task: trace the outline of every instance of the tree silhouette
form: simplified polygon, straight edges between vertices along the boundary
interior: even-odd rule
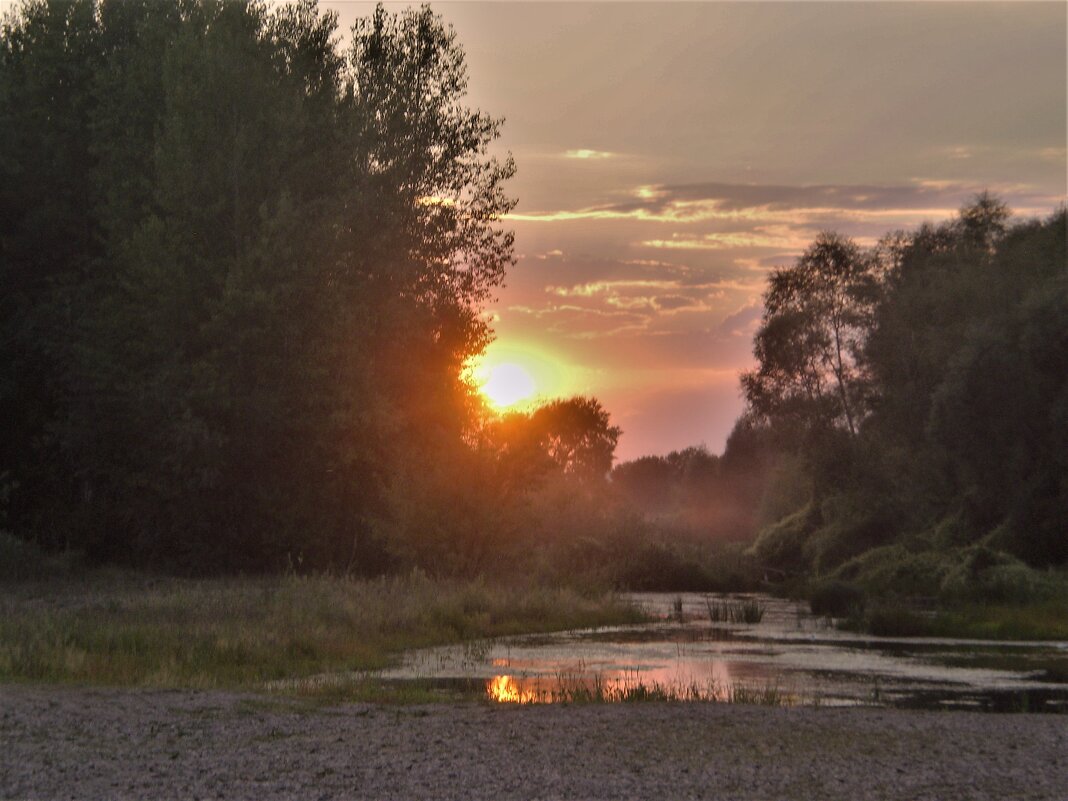
[[[742,375],[742,386],[751,412],[761,418],[786,421],[808,429],[842,425],[854,436],[864,410],[864,374],[860,356],[870,325],[875,299],[874,262],[849,239],[823,232],[793,266],[773,271],[764,298],[764,315],[753,344],[759,367]]]
[[[4,282],[0,408],[20,432],[0,449],[11,525],[19,534],[87,548],[97,555],[202,569],[271,567],[299,554],[309,566],[352,562],[388,513],[389,483],[402,469],[462,448],[475,411],[460,369],[490,336],[479,308],[512,262],[513,239],[499,219],[514,204],[502,188],[515,166],[487,155],[501,122],[465,105],[465,59],[454,33],[427,7],[390,14],[381,7],[356,26],[348,53],[337,47],[337,15],[319,12],[313,0],[272,7],[250,2],[27,1],[10,15],[0,33],[0,264]],[[374,554],[358,554],[372,571]]]

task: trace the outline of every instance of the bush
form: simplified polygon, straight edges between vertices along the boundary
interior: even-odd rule
[[[810,607],[813,614],[837,617],[858,616],[863,613],[866,603],[866,597],[864,591],[856,585],[836,580],[829,580],[817,584],[812,587],[809,594]]]
[[[831,570],[856,556],[886,543],[901,528],[897,513],[887,504],[862,495],[839,495],[828,499],[821,505],[820,518],[824,522],[808,539],[802,549],[806,562],[812,566],[817,575]]]
[[[880,607],[871,611],[866,617],[863,629],[873,635],[883,637],[914,637],[929,636],[933,633],[930,619],[911,609],[900,607]]]
[[[804,546],[816,529],[818,520],[818,511],[810,504],[793,514],[762,530],[747,553],[764,565],[790,573],[802,571],[809,566],[804,553]]]
[[[1047,574],[1029,567],[1009,554],[980,544],[960,551],[958,564],[948,573],[941,586],[941,594],[945,599],[953,601],[966,601],[1028,603],[1048,599],[1056,593],[1060,584]]]
[[[832,575],[834,579],[858,585],[871,595],[882,596],[935,596],[940,593],[943,581],[953,565],[951,556],[933,550],[911,551],[900,544],[873,549],[841,565]]]

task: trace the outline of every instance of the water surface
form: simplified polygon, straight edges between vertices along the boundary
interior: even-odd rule
[[[878,638],[836,630],[831,620],[811,615],[806,604],[761,595],[663,594],[629,594],[629,599],[657,618],[653,623],[497,639],[410,652],[399,667],[380,673],[383,679],[428,681],[441,686],[476,688],[496,702],[531,703],[590,699],[615,700],[643,696],[785,704],[855,705],[859,704],[1024,711],[1068,711],[1068,686],[1045,675],[1051,664],[1062,666],[1054,675],[1068,674],[1068,642],[996,642],[942,638]],[[739,608],[741,603],[758,604],[763,614],[758,623],[712,622],[709,609]]]

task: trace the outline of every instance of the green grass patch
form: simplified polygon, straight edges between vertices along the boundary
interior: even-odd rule
[[[1061,599],[1023,604],[991,604],[969,603],[931,612],[922,612],[903,606],[880,606],[872,608],[861,616],[848,619],[841,624],[843,628],[888,637],[936,637],[1016,641],[1068,640],[1068,602]]]
[[[188,580],[102,572],[66,580],[0,584],[0,680],[128,686],[262,688],[269,683],[326,673],[374,670],[390,665],[402,650],[492,637],[634,622],[643,619],[640,612],[611,595],[588,596],[566,588],[496,586],[480,581],[435,581],[420,575],[372,580],[325,577],[291,577]],[[381,697],[382,691],[371,689],[366,694]]]

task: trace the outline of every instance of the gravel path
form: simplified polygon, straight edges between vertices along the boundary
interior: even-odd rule
[[[1068,716],[931,713],[865,709],[788,709],[699,704],[645,704],[557,707],[495,707],[476,703],[414,707],[368,706],[312,707],[285,699],[213,692],[122,691],[0,686],[0,799],[335,799],[690,799],[955,799],[1068,800]]]

